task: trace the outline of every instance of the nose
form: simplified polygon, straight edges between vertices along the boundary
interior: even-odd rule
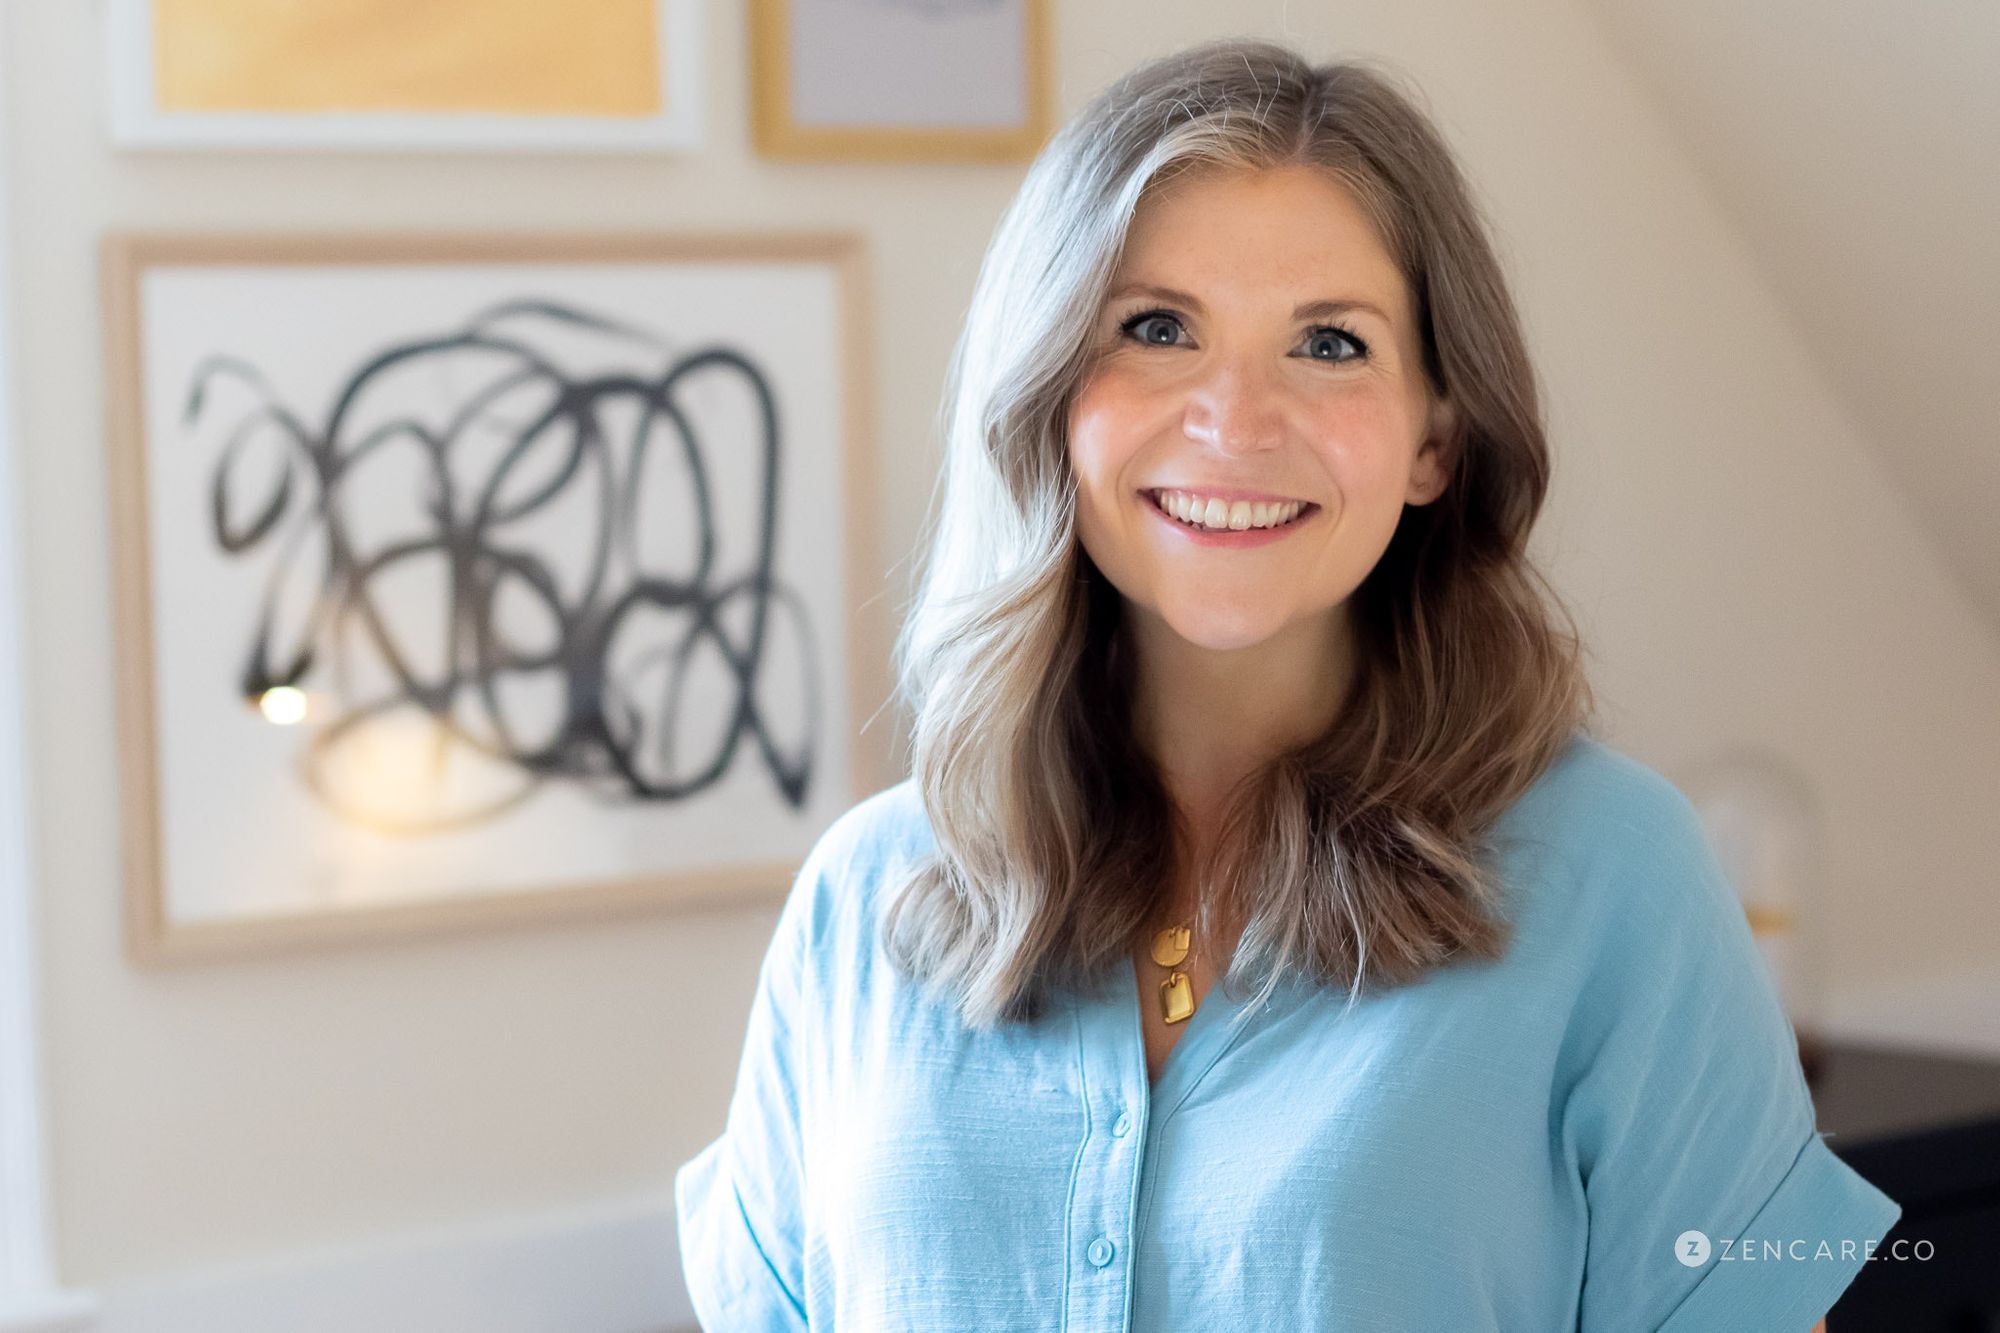
[[[1218,361],[1213,370],[1191,392],[1184,410],[1184,431],[1188,437],[1221,454],[1244,454],[1275,447],[1281,440],[1283,427],[1282,390],[1261,360],[1247,355]]]

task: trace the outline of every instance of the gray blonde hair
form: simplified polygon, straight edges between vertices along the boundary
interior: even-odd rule
[[[1220,985],[1263,1002],[1284,978],[1303,975],[1359,994],[1411,981],[1452,958],[1498,958],[1508,938],[1484,838],[1498,814],[1551,763],[1593,710],[1574,621],[1527,557],[1526,542],[1551,478],[1538,392],[1519,321],[1476,207],[1443,139],[1390,75],[1357,60],[1315,66],[1276,43],[1235,38],[1203,44],[1144,64],[1094,97],[1040,151],[992,237],[950,366],[942,411],[945,460],[926,526],[927,550],[894,652],[899,694],[909,713],[912,769],[937,845],[889,889],[882,919],[888,955],[980,1027],[1038,1016],[1054,991],[1087,981],[1134,950],[1166,891],[1184,870],[1199,874],[1198,939],[1226,920],[1241,933]],[[1293,165],[1323,168],[1355,195],[1408,282],[1430,388],[1456,402],[1460,448],[1444,495],[1405,511],[1386,553],[1349,599],[1359,659],[1353,689],[1330,731],[1271,759],[1236,788],[1205,862],[1181,866],[1187,827],[1130,726],[1134,666],[1119,630],[1120,597],[1079,546],[1065,433],[1069,400],[1089,367],[1095,322],[1143,193],[1188,169]]]

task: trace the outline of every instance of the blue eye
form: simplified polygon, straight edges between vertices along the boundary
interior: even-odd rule
[[[1178,315],[1166,310],[1146,310],[1128,317],[1120,325],[1121,334],[1148,346],[1169,347],[1181,345],[1174,338],[1174,331],[1183,331]],[[1334,354],[1325,356],[1309,353],[1308,358],[1339,364],[1367,359],[1369,353],[1367,344],[1352,332],[1335,325],[1320,325],[1309,330],[1304,345],[1313,348],[1328,345],[1334,347]],[[1338,343],[1343,340],[1354,348],[1354,354],[1346,357],[1338,356]],[[1146,331],[1149,326],[1167,331],[1160,337]]]
[[[1121,324],[1121,331],[1128,336],[1134,336],[1136,329],[1156,321],[1164,321],[1176,328],[1180,327],[1177,317],[1166,311],[1147,311],[1132,316]],[[1140,334],[1137,339],[1149,345],[1168,346],[1173,344]]]
[[[1342,358],[1337,355],[1327,358],[1314,356],[1309,359],[1330,359],[1334,361],[1363,360],[1369,355],[1367,344],[1350,332],[1337,326],[1318,326],[1308,333],[1307,346],[1314,346],[1336,340],[1344,340],[1355,348],[1355,356]]]

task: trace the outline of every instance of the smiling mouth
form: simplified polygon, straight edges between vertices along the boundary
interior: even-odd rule
[[[1218,524],[1181,516],[1195,512],[1183,504],[1181,514],[1169,508],[1161,491],[1148,489],[1142,493],[1153,507],[1173,521],[1194,531],[1221,533],[1259,531],[1279,531],[1295,526],[1317,512],[1320,506],[1308,501],[1296,501],[1279,504],[1249,506],[1242,526],[1236,526],[1228,517]],[[1286,510],[1296,510],[1285,517]],[[1261,516],[1264,521],[1256,521]]]

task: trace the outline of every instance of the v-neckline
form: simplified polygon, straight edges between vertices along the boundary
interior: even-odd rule
[[[1124,1009],[1126,1026],[1141,1084],[1148,1089],[1152,1118],[1157,1121],[1171,1115],[1240,1034],[1242,1025],[1233,1022],[1244,1004],[1227,995],[1219,975],[1209,987],[1165,1057],[1158,1080],[1153,1079],[1147,1066],[1144,1004],[1147,998],[1139,980],[1136,960],[1128,953],[1123,957],[1119,1001]]]

